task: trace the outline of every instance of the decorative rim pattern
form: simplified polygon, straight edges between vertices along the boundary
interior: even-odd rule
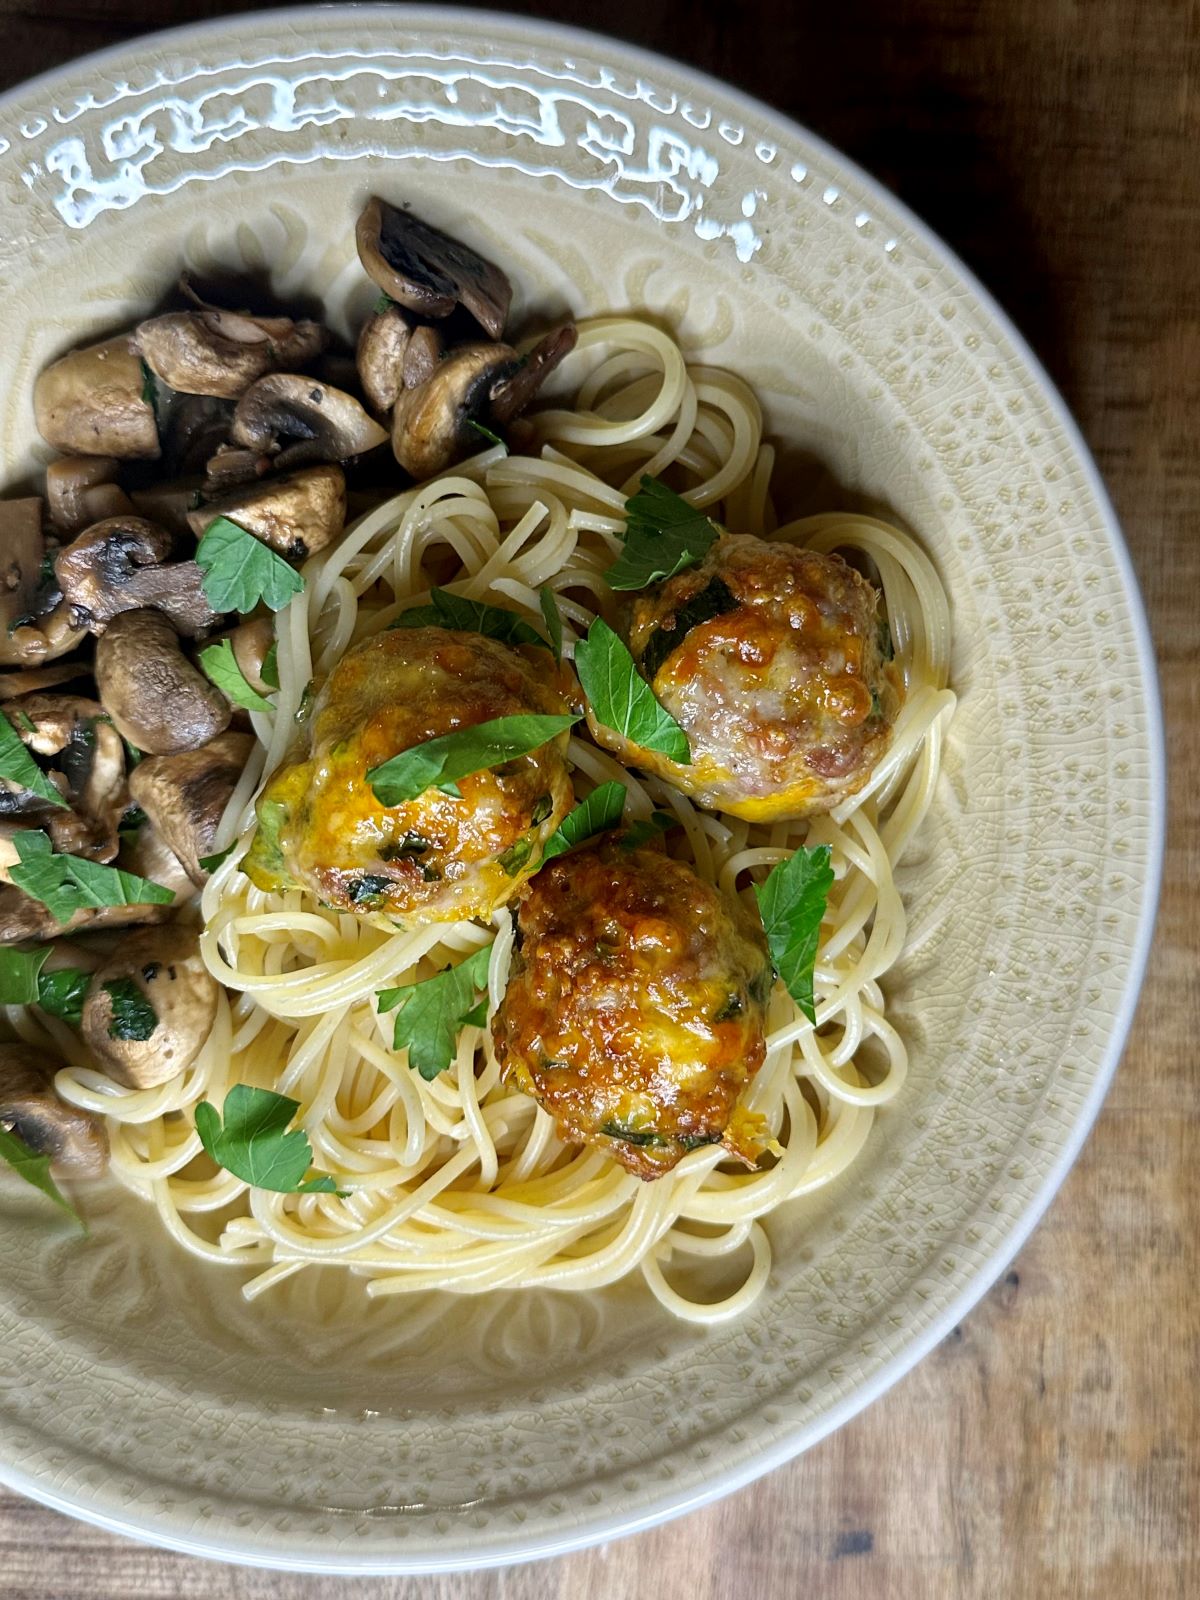
[[[900,1272],[887,1307],[905,1310],[905,1333],[862,1345],[855,1370],[807,1387],[778,1366],[732,1404],[726,1388],[686,1442],[598,1471],[578,1392],[548,1395],[538,1421],[584,1475],[556,1490],[534,1485],[496,1502],[500,1527],[471,1504],[419,1512],[402,1538],[369,1511],[346,1517],[328,1497],[220,1482],[176,1494],[169,1479],[108,1458],[103,1428],[75,1418],[69,1451],[13,1380],[0,1380],[0,1478],[25,1494],[114,1530],[193,1553],[299,1570],[392,1574],[488,1565],[557,1553],[648,1526],[738,1488],[830,1432],[900,1377],[966,1313],[1028,1236],[1072,1163],[1100,1106],[1128,1031],[1150,942],[1161,861],[1165,803],[1163,739],[1150,637],[1126,549],[1094,465],[1065,407],[1025,343],[974,278],[917,219],[829,146],[772,111],[692,70],[591,34],[484,13],[386,7],[289,11],[193,26],[104,53],[38,80],[0,99],[0,200],[13,220],[0,241],[0,289],[64,236],[112,228],[122,212],[195,183],[286,164],[413,155],[450,162],[461,159],[468,121],[481,148],[470,159],[518,168],[532,185],[551,177],[652,215],[664,227],[731,254],[746,282],[774,258],[787,265],[788,241],[818,206],[838,221],[838,241],[903,273],[922,353],[875,348],[858,319],[872,314],[870,270],[796,291],[814,322],[901,400],[948,496],[963,495],[1021,428],[1028,457],[1061,500],[1046,511],[1025,503],[1020,526],[1077,519],[1084,550],[1096,564],[1100,610],[1083,631],[1081,656],[1107,626],[1128,639],[1134,657],[1100,670],[1105,683],[1127,691],[1114,710],[1078,683],[1054,712],[1067,745],[1093,717],[1128,772],[1096,787],[1111,808],[1129,807],[1135,848],[1111,878],[1112,928],[1089,925],[1073,960],[1087,963],[1105,935],[1117,999],[1095,1006],[1099,1021],[1081,1041],[1072,1079],[1036,1091],[1039,1105],[1055,1094],[1054,1149],[1026,1148],[1021,1175],[990,1180],[994,1218],[979,1222],[986,1195],[963,1204],[952,1267],[937,1286]],[[973,368],[980,422],[939,439],[939,362]],[[185,1425],[237,1442],[246,1422],[234,1397],[200,1396]],[[1094,779],[1083,740],[1083,770],[1055,757],[1033,775],[1077,806]],[[1057,886],[1033,881],[1050,868],[1032,857],[1012,865],[1014,903],[1045,905]],[[592,1417],[620,1413],[627,1377],[616,1367],[598,1375],[585,1401]],[[720,1343],[724,1372],[763,1362],[757,1322]],[[990,609],[1004,625],[991,647],[1013,648],[1044,595]],[[414,49],[316,45],[317,37],[368,31],[377,39],[386,23]],[[13,1351],[39,1343],[19,1304],[0,1308],[0,1331]],[[418,1458],[446,1422],[408,1418],[406,1448]],[[104,1380],[133,1408],[139,1402],[115,1350]],[[311,1415],[272,1417],[282,1436],[302,1437]],[[495,1407],[482,1421],[503,1436],[518,1414]],[[1051,717],[1036,691],[1012,717]],[[423,129],[419,151],[387,133],[398,126]],[[1003,550],[1004,529],[971,530]],[[1029,795],[1016,787],[1003,798],[1016,810]],[[378,79],[371,110],[362,96],[367,78]],[[129,73],[103,95],[88,86]],[[1114,818],[1096,818],[1095,829],[1114,837]],[[149,1401],[168,1385],[148,1376]],[[489,97],[463,107],[482,83]],[[263,35],[287,42],[264,51]]]

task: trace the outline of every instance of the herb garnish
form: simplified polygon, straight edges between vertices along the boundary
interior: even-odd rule
[[[790,858],[777,864],[763,884],[754,887],[773,963],[793,1000],[810,1023],[815,1023],[813,976],[821,922],[835,876],[830,863],[830,846],[798,849]]]
[[[214,611],[249,614],[261,600],[271,611],[278,611],[305,587],[300,574],[264,543],[225,516],[218,516],[209,525],[196,548],[195,559],[203,571],[202,589]]]
[[[640,820],[632,824],[623,834],[620,841],[623,850],[632,851],[677,825],[677,818],[669,813],[654,811],[649,818]]]
[[[543,847],[543,862],[567,851],[586,839],[617,826],[621,821],[626,795],[625,785],[614,780],[599,785],[565,817]]]
[[[563,649],[563,633],[562,620],[555,594],[547,583],[539,588],[539,603],[546,625],[551,649],[557,662],[561,664]]]
[[[278,647],[277,641],[273,641],[270,646],[264,658],[259,674],[262,680],[270,689],[278,690],[280,686],[277,657]]]
[[[486,1001],[476,1004],[476,996],[486,985],[492,947],[485,946],[456,966],[449,967],[435,977],[412,984],[380,991],[377,996],[380,1014],[395,1010],[393,1049],[408,1051],[409,1064],[428,1082],[437,1077],[453,1060],[458,1034],[465,1025],[482,1026],[486,1023]]]
[[[158,1017],[146,996],[131,978],[126,977],[105,982],[102,987],[111,1002],[111,1015],[107,1034],[112,1039],[140,1042],[148,1041],[158,1025]]]
[[[626,500],[625,548],[605,577],[611,589],[635,591],[699,563],[720,534],[718,529],[705,514],[653,477],[643,475],[638,493]]]
[[[236,841],[222,850],[210,855],[199,857],[198,864],[204,872],[211,874],[217,870],[232,853],[236,846]]]
[[[0,1156],[21,1178],[44,1194],[71,1216],[86,1234],[86,1225],[75,1209],[60,1192],[50,1175],[51,1157],[33,1150],[13,1132],[0,1124]]]
[[[36,1004],[44,1011],[78,1027],[81,1021],[83,997],[90,980],[90,974],[78,968],[64,968],[48,974],[42,969],[51,952],[49,946],[43,945],[30,950],[10,948],[0,950],[0,1005]]]
[[[663,664],[683,642],[694,627],[737,608],[738,601],[721,578],[713,577],[704,588],[677,607],[671,618],[672,626],[659,625],[651,634],[641,655],[640,670],[647,681],[652,682]]]
[[[7,715],[0,713],[0,776],[60,808],[69,809],[67,803],[47,776],[37,765]]]
[[[434,786],[453,797],[462,797],[455,780],[527,754],[543,746],[580,720],[576,715],[517,714],[466,727],[414,746],[366,772],[366,777],[380,803],[389,807],[410,801]]]
[[[254,711],[270,711],[274,709],[270,701],[253,689],[238,664],[230,640],[226,639],[200,650],[199,663],[204,673],[232,704]]]
[[[467,418],[467,425],[482,436],[489,443],[507,449],[505,441],[492,430],[473,418]]]
[[[14,833],[12,842],[19,856],[19,864],[9,868],[9,876],[14,885],[32,898],[45,904],[59,922],[65,924],[78,909],[133,904],[170,904],[175,898],[169,889],[131,873],[81,857],[54,854],[49,836],[41,829]]]
[[[651,688],[638,673],[629,650],[601,618],[595,618],[586,637],[575,646],[575,668],[596,721],[646,749],[656,751],[681,764],[690,764],[690,749],[685,731],[655,697]]]
[[[667,1142],[662,1135],[651,1129],[636,1129],[614,1119],[601,1124],[599,1131],[606,1136],[637,1146],[665,1146]]]
[[[205,1151],[220,1166],[253,1187],[279,1193],[340,1193],[333,1178],[323,1173],[304,1179],[313,1162],[313,1150],[304,1130],[287,1131],[300,1103],[268,1090],[237,1084],[228,1091],[221,1114],[206,1100],[195,1106],[195,1125]]]
[[[412,608],[400,614],[391,625],[390,629],[436,626],[467,632],[476,632],[509,644],[530,644],[546,648],[546,642],[529,623],[512,611],[454,594],[444,589],[433,588],[429,605]]]

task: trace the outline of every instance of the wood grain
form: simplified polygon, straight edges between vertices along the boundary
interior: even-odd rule
[[[1174,796],[1162,912],[1148,980],[1122,1069],[1092,1138],[1048,1216],[1008,1274],[953,1336],[883,1400],[804,1457],[724,1503],[628,1541],[536,1566],[446,1579],[340,1582],[230,1569],[142,1548],[0,1493],[0,1594],[32,1600],[188,1600],[340,1600],[607,1600],[652,1590],[657,1600],[884,1600],[1144,1600],[1186,1600],[1200,1592],[1200,1163],[1195,1041],[1200,1020],[1200,674],[1200,45],[1199,0],[840,0],[830,8],[745,0],[737,7],[697,7],[684,0],[615,0],[604,10],[576,3],[515,8],[604,29],[721,74],[810,124],[887,181],[968,260],[1028,334],[1080,420],[1118,505],[1149,606],[1162,669]],[[164,22],[240,8],[207,3],[169,11],[149,0],[0,0],[0,82],[7,83]]]

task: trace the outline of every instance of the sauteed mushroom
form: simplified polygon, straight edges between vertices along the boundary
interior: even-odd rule
[[[107,519],[88,529],[56,557],[55,571],[75,623],[101,634],[116,616],[134,609],[153,607],[167,615],[182,634],[192,637],[217,623],[218,617],[203,594],[201,570],[194,561],[170,561],[174,541],[168,532],[142,517],[127,516]]]
[[[232,713],[228,701],[184,656],[178,634],[161,610],[124,611],[114,618],[97,644],[95,674],[101,700],[120,733],[139,749],[150,754],[168,754],[197,749],[227,728]]]
[[[360,260],[369,277],[393,300],[429,318],[449,316],[457,303],[465,307],[492,338],[498,339],[503,332],[512,294],[510,281],[499,268],[466,245],[377,197],[370,200],[357,221],[356,240]]]
[[[252,689],[265,696],[278,687],[278,683],[264,678],[264,668],[271,650],[276,641],[274,622],[271,617],[256,617],[243,622],[221,637],[229,639],[237,666]]]
[[[51,1157],[50,1173],[54,1177],[96,1178],[105,1170],[108,1160],[108,1140],[102,1121],[93,1114],[67,1104],[53,1090],[53,1078],[67,1064],[61,1059],[25,1043],[0,1044],[0,1125],[15,1135],[33,1151]]]
[[[364,324],[359,336],[356,354],[357,373],[365,395],[370,405],[379,412],[387,412],[395,402],[402,386],[405,355],[412,332],[410,321],[401,307],[393,304],[371,316]]]
[[[39,497],[0,501],[0,665],[31,667],[59,657],[76,646],[83,633],[71,624],[68,607],[64,603],[42,529],[42,503]]]
[[[234,444],[267,455],[278,455],[275,465],[288,468],[314,462],[340,461],[366,453],[387,441],[387,432],[369,416],[359,403],[345,392],[301,375],[278,373],[261,378],[246,391],[236,406],[230,437]]]
[[[117,461],[111,457],[69,456],[51,462],[46,471],[46,499],[51,520],[58,529],[72,537],[101,520],[132,511],[132,505],[117,483]]]
[[[211,853],[220,819],[242,773],[255,741],[250,735],[227,731],[198,750],[143,760],[129,777],[129,795],[141,806],[161,837],[197,887],[202,887],[208,876],[199,859]]]
[[[498,424],[505,425],[526,409],[550,374],[575,347],[578,335],[575,325],[570,322],[550,332],[536,345],[513,373],[499,381],[492,389],[490,398],[492,416]]]
[[[392,445],[397,461],[417,480],[429,478],[481,444],[480,437],[468,426],[473,419],[487,422],[490,388],[513,369],[517,357],[508,345],[477,343],[461,346],[449,352],[427,381],[403,392],[396,403],[392,421]]]
[[[188,513],[189,525],[199,538],[216,516],[226,516],[296,565],[325,547],[341,534],[346,520],[345,476],[337,466],[323,465],[295,472],[213,498]]]
[[[0,793],[0,811],[46,813],[35,825],[45,827],[57,851],[107,862],[117,855],[119,822],[125,809],[125,756],[120,737],[98,702],[82,696],[31,694],[9,704],[9,718],[25,745],[42,757],[58,758],[58,781],[70,810],[50,807],[39,797],[6,792]]]
[[[140,357],[127,334],[69,353],[42,371],[35,383],[33,400],[36,424],[45,441],[62,452],[121,458],[157,459],[160,449],[155,408]]]
[[[168,928],[146,930],[123,939],[115,955],[94,973],[84,1001],[81,1031],[84,1040],[107,1074],[128,1088],[151,1088],[176,1076],[193,1062],[210,1034],[218,1004],[218,986],[200,958],[196,931],[175,924]]]
[[[254,381],[271,371],[297,369],[317,356],[325,344],[325,330],[315,322],[279,317],[257,317],[210,307],[171,313],[140,323],[135,338],[144,360],[159,378],[179,393],[238,399]]]

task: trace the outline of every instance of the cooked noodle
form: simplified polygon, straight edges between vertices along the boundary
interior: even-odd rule
[[[773,458],[752,391],[734,375],[688,364],[667,334],[629,317],[584,323],[574,364],[586,372],[575,405],[534,418],[535,443],[520,457],[493,446],[444,476],[397,496],[360,518],[335,548],[307,563],[305,588],[277,618],[279,686],[274,713],[252,715],[258,745],[229,806],[218,845],[237,844],[202,892],[204,960],[225,989],[216,1026],[196,1062],[176,1080],[152,1090],[124,1090],[87,1065],[78,1037],[59,1023],[18,1020],[28,1038],[45,1029],[72,1063],[56,1080],[63,1097],[106,1116],[115,1175],[151,1203],[182,1246],[215,1262],[254,1269],[243,1290],[249,1298],[311,1263],[341,1264],[365,1276],[375,1297],[437,1288],[470,1294],[499,1286],[595,1289],[637,1269],[670,1311],[701,1324],[739,1315],[764,1287],[772,1256],[761,1219],[781,1204],[825,1185],[859,1155],[877,1107],[900,1093],[908,1064],[903,1042],[887,1018],[881,981],[904,947],[905,916],[892,871],[929,807],[954,696],[946,689],[950,628],[946,598],[928,556],[902,531],[861,515],[825,515],[777,527],[769,489]],[[758,825],[703,812],[659,780],[639,778],[583,737],[570,741],[577,796],[613,777],[627,785],[630,817],[668,809],[683,827],[679,850],[705,878],[750,900],[748,868],[765,869],[802,844],[829,844],[836,875],[815,970],[816,1028],[776,984],[765,1063],[746,1091],[745,1104],[763,1115],[782,1152],[753,1171],[732,1165],[718,1146],[693,1150],[666,1176],[644,1184],[598,1150],[564,1145],[550,1115],[501,1081],[487,1029],[465,1027],[451,1068],[427,1083],[391,1047],[392,1018],[376,1014],[376,990],[429,977],[493,939],[488,1010],[503,993],[513,934],[509,911],[497,912],[494,929],[463,922],[388,934],[294,892],[263,894],[239,871],[260,783],[297,743],[308,685],[321,682],[348,647],[383,628],[436,582],[539,619],[538,586],[548,583],[558,595],[569,644],[610,601],[602,575],[620,548],[624,501],[643,473],[670,470],[673,481],[730,528],[820,549],[862,552],[879,576],[907,693],[891,746],[862,793],[815,821]],[[191,1115],[201,1097],[218,1105],[239,1081],[296,1098],[318,1169],[333,1174],[347,1194],[282,1195],[251,1188],[204,1157]],[[736,1291],[717,1303],[687,1297],[688,1270],[735,1253],[749,1264]]]

